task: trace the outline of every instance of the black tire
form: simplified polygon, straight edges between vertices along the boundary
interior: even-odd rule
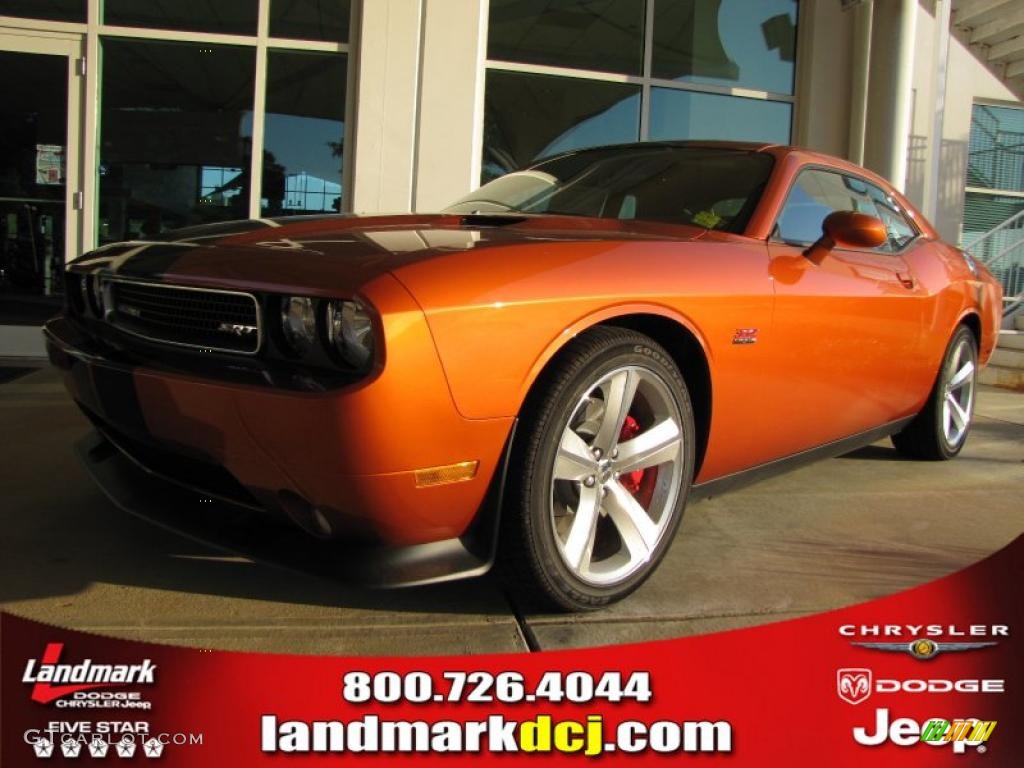
[[[961,347],[968,352],[974,367],[973,377],[977,376],[978,355],[976,338],[970,329],[961,324],[954,333],[947,346],[931,392],[925,406],[902,431],[892,436],[893,445],[900,453],[912,458],[935,461],[952,459],[959,454],[967,440],[970,424],[973,420],[974,398],[972,393],[967,411],[968,416],[967,427],[957,439],[951,440],[946,432],[943,404],[947,394],[947,387],[955,371],[951,370],[954,356]]]
[[[582,334],[559,353],[538,382],[525,405],[513,447],[499,549],[499,563],[519,605],[533,609],[575,611],[595,609],[622,598],[638,588],[661,562],[679,526],[692,480],[694,461],[694,419],[688,391],[681,373],[667,352],[650,338],[633,331],[615,327],[597,327]],[[650,551],[650,559],[618,584],[596,586],[583,581],[571,570],[560,555],[552,522],[552,490],[555,458],[562,435],[579,401],[604,377],[626,366],[642,367],[660,378],[678,407],[682,448],[672,471],[679,470],[681,480],[678,486],[669,481],[665,487],[678,488],[673,505],[667,497],[661,513],[672,515],[665,520],[660,540]]]

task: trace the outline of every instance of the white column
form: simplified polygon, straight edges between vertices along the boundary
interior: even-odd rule
[[[358,212],[407,212],[412,209],[416,130],[420,75],[420,49],[423,0],[366,0],[361,7],[357,48],[349,63],[358,68],[354,79],[357,91],[354,140],[350,155],[353,168],[351,175],[351,208]]]
[[[913,104],[912,76],[913,72],[916,21],[918,6],[918,0],[890,0],[874,4],[871,49],[871,85],[868,102],[868,122],[866,134],[864,164],[889,180],[896,187],[902,191],[905,186]]]
[[[942,154],[950,40],[950,28],[952,0],[936,0],[933,78],[932,117],[931,135],[929,143],[929,160],[926,180],[926,196],[924,210],[925,216],[934,222],[938,216],[938,205],[942,166]]]
[[[870,66],[873,7],[873,0],[868,0],[853,8],[853,44],[851,68],[851,97],[848,157],[853,162],[863,165],[866,132]]]
[[[417,211],[437,210],[479,186],[482,158],[484,85],[487,37],[488,0],[424,0],[425,7],[420,80],[419,125],[412,208]]]

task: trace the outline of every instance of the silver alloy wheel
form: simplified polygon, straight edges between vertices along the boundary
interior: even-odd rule
[[[553,468],[550,506],[552,527],[559,554],[570,571],[584,583],[607,587],[623,581],[651,560],[671,521],[677,505],[685,454],[680,407],[668,384],[651,369],[628,365],[606,375],[587,390],[574,409],[562,433]]]
[[[976,383],[977,370],[974,346],[969,338],[965,337],[958,342],[945,367],[943,377],[942,426],[945,441],[950,448],[955,448],[963,441],[969,429],[972,417]]]

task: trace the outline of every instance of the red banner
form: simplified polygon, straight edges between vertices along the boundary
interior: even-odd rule
[[[2,617],[2,765],[11,768],[74,760],[79,764],[209,766],[354,762],[391,766],[410,759],[422,765],[471,763],[522,765],[542,759],[579,764],[593,758],[606,765],[701,761],[743,766],[954,766],[1016,768],[1024,763],[1024,679],[1021,641],[1024,541],[1023,537],[988,559],[941,580],[893,596],[825,614],[748,629],[660,642],[560,652],[452,657],[321,657],[225,652],[124,641],[36,623],[6,613]]]

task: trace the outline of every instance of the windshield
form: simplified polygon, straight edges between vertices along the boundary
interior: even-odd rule
[[[667,222],[742,233],[759,199],[774,164],[771,155],[743,150],[652,145],[639,147],[605,148],[570,153],[494,180],[445,209],[447,213],[540,213]]]

